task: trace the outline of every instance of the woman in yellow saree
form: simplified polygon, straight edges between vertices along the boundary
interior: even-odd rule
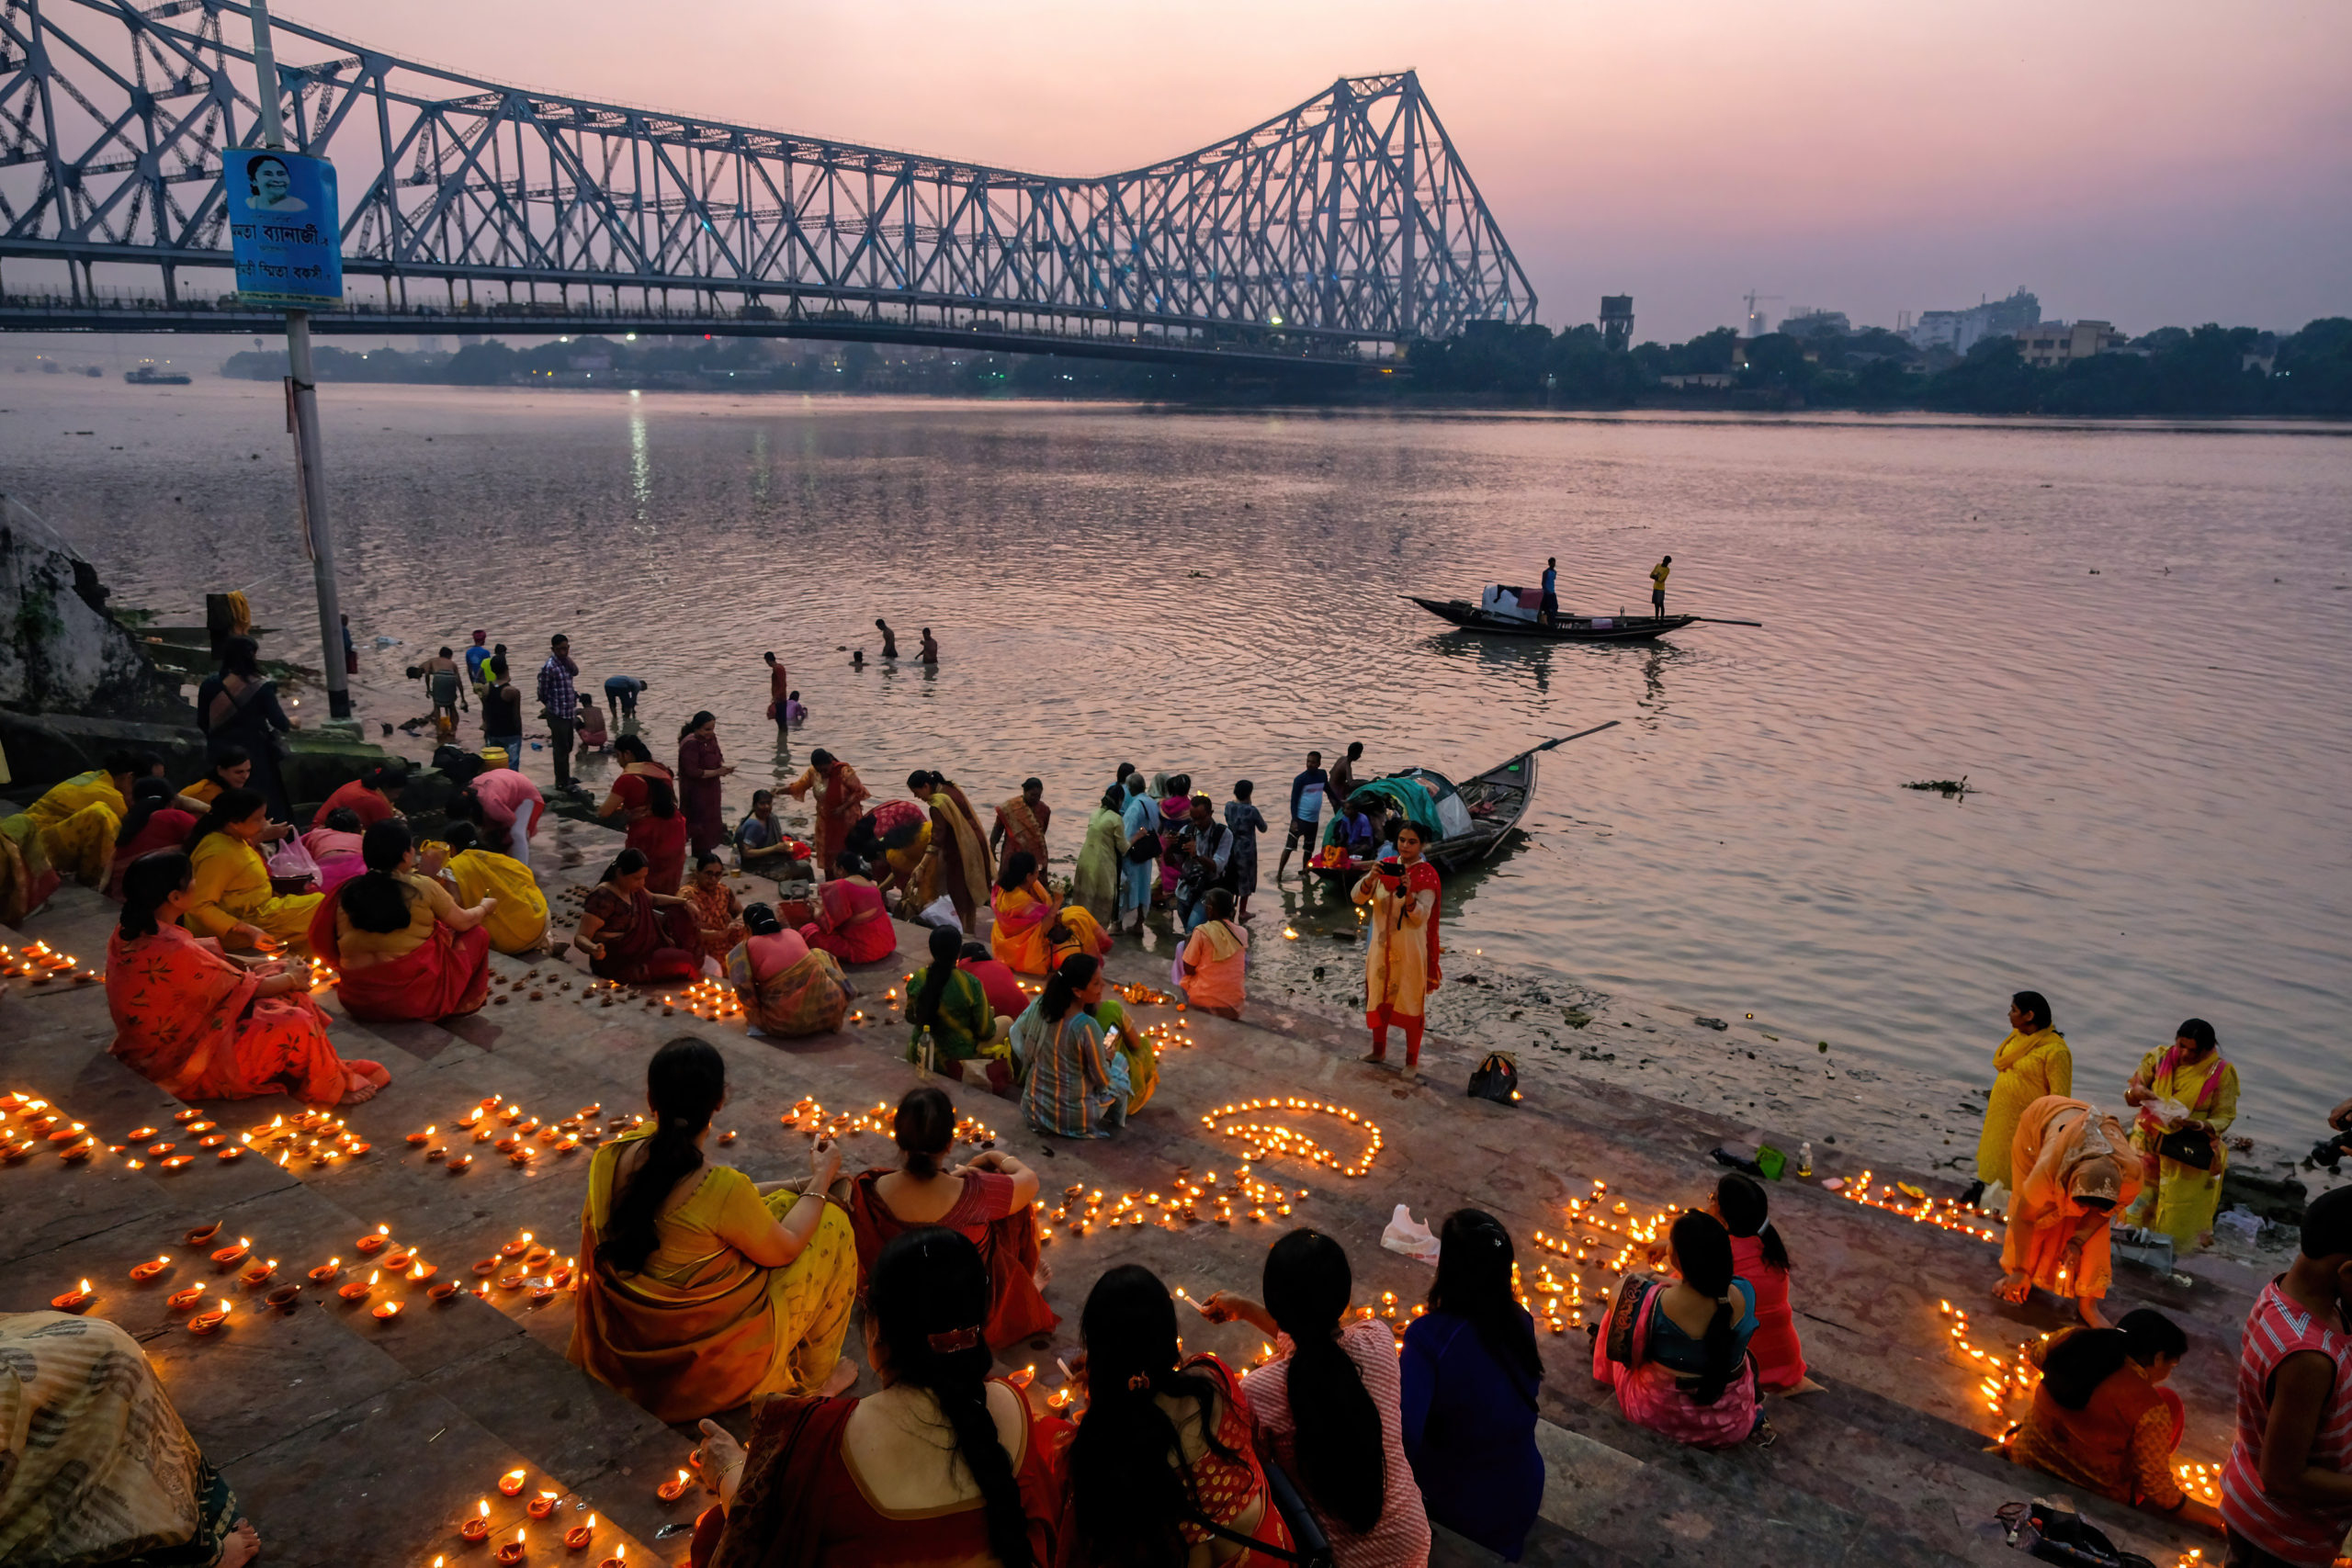
[[[1049,973],[1049,932],[1058,902],[1040,880],[1036,859],[1024,850],[1011,852],[990,897],[994,919],[989,936],[991,953],[1017,974],[1042,976]]]
[[[976,934],[978,900],[990,887],[985,833],[971,805],[960,787],[936,772],[918,771],[908,778],[909,789],[931,808],[932,830],[926,874],[936,875],[936,889],[923,902],[943,893],[949,898],[964,931]]]
[[[126,753],[109,757],[103,768],[78,774],[51,787],[10,821],[10,835],[21,847],[36,834],[39,840],[38,853],[61,877],[71,876],[90,887],[103,886],[110,874],[113,849],[122,820],[130,814],[129,792],[138,776],[145,776],[153,759]]]
[[[2008,1016],[2012,1032],[1995,1049],[1996,1081],[1990,1092],[1975,1163],[1976,1188],[1966,1199],[1973,1203],[1990,1186],[2014,1187],[2010,1160],[2018,1126],[2026,1108],[2044,1095],[2071,1096],[2073,1063],[2065,1038],[2053,1028],[2051,1005],[2040,992],[2023,991],[2014,994]]]
[[[469,822],[456,822],[446,830],[447,855],[438,871],[455,887],[457,902],[470,907],[492,897],[496,901],[482,923],[494,951],[513,956],[537,952],[548,946],[548,906],[530,869],[513,857],[481,848],[479,830]],[[434,873],[436,856],[429,850],[421,858],[428,874]]]
[[[2096,1329],[2109,1326],[2098,1306],[2111,1285],[2110,1220],[2137,1196],[2142,1184],[2141,1163],[2118,1119],[2083,1101],[2054,1095],[2034,1100],[2020,1119],[2012,1160],[2017,1180],[2008,1205],[2002,1256],[2005,1277],[1996,1293],[2008,1302],[2022,1304],[2035,1286],[2076,1302],[2081,1320]]]
[[[2190,1019],[2180,1024],[2172,1046],[2147,1052],[2126,1089],[2125,1100],[2139,1110],[2131,1139],[2143,1157],[2143,1188],[2128,1223],[2167,1234],[2182,1251],[2209,1246],[2228,1155],[2222,1135],[2235,1118],[2240,1085],[2234,1066],[2221,1055],[2214,1028],[2203,1019]]]
[[[309,929],[322,896],[317,893],[276,895],[266,863],[254,846],[270,827],[263,796],[250,789],[231,789],[216,796],[188,841],[193,880],[183,924],[230,947],[275,951],[281,943],[301,956],[310,953]]]
[[[806,1196],[772,1183],[765,1191],[736,1169],[707,1164],[702,1150],[714,1112],[727,1099],[724,1061],[715,1047],[696,1037],[680,1037],[658,1050],[647,1069],[650,1125],[596,1151],[582,1213],[580,1287],[568,1359],[666,1422],[691,1421],[767,1394],[831,1396],[855,1382],[855,1366],[840,1356],[857,1284],[854,1238],[848,1214],[824,1195],[839,1173],[841,1152],[829,1139],[814,1144]]]

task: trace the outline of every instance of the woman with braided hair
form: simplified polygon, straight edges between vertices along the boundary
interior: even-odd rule
[[[903,1568],[916,1564],[1042,1568],[1054,1562],[1060,1499],[1051,1460],[1021,1392],[989,1374],[993,1357],[983,1329],[991,1296],[987,1269],[973,1244],[949,1229],[924,1226],[899,1235],[883,1248],[870,1274],[865,1323],[868,1359],[884,1386],[865,1398],[775,1399],[759,1408],[747,1445],[706,1419],[700,1472],[715,1481],[720,1503],[698,1522],[690,1562],[699,1568]]]
[[[1199,1552],[1220,1568],[1272,1568],[1293,1545],[1253,1446],[1253,1415],[1240,1378],[1213,1353],[1182,1354],[1173,1303],[1165,1283],[1142,1266],[1125,1265],[1104,1273],[1089,1295],[1081,1317],[1088,1402],[1069,1452],[1069,1508],[1064,1529],[1081,1562],[1149,1568],[1187,1568]]]

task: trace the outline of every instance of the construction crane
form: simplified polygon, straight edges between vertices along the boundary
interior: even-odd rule
[[[1747,307],[1747,324],[1746,336],[1752,338],[1764,335],[1766,329],[1765,318],[1758,310],[1759,302],[1766,301],[1784,302],[1785,297],[1775,294],[1761,294],[1752,289],[1744,296]]]

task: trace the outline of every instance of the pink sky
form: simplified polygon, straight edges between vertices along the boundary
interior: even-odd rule
[[[2031,287],[2050,317],[2106,317],[2130,331],[2211,321],[2291,329],[2315,315],[2352,313],[2352,8],[2339,0],[1651,0],[1645,4],[1195,0],[1182,6],[1019,0],[881,0],[822,6],[762,0],[288,0],[277,12],[406,55],[531,86],[1046,172],[1087,175],[1139,164],[1218,139],[1314,94],[1339,75],[1414,67],[1536,288],[1548,324],[1590,321],[1603,291],[1635,295],[1639,336],[1678,339],[1740,318],[1747,288],[1849,312],[1859,325]]]

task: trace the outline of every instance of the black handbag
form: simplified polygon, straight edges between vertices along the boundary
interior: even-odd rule
[[[1471,1075],[1466,1092],[1469,1097],[1478,1098],[1507,1106],[1516,1103],[1519,1079],[1514,1057],[1503,1052],[1489,1052]]]
[[[2163,1134],[2157,1145],[2157,1152],[2165,1158],[2197,1170],[2210,1172],[2213,1168],[2218,1153],[2217,1141],[2210,1131],[2199,1129],[2181,1128]]]
[[[1156,832],[1147,832],[1140,835],[1125,852],[1125,860],[1131,863],[1140,864],[1159,859],[1164,852],[1159,835]]]

